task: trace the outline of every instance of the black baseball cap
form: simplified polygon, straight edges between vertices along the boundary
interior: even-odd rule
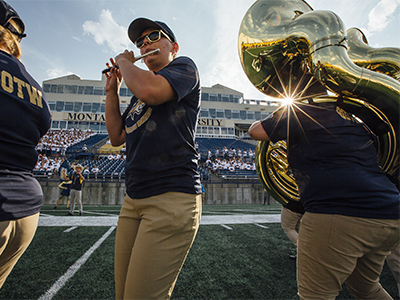
[[[168,35],[172,42],[176,42],[176,39],[174,34],[170,28],[164,23],[160,21],[154,21],[144,18],[137,18],[131,23],[128,29],[128,35],[130,39],[133,43],[141,36],[143,31],[146,29],[150,28],[159,29],[163,30],[164,33]]]
[[[2,0],[0,0],[0,25],[9,30],[20,38],[26,37],[26,34],[24,34],[25,28],[25,26],[23,22],[15,10],[8,4]],[[21,32],[20,32],[12,25],[8,22],[12,19],[19,25]]]

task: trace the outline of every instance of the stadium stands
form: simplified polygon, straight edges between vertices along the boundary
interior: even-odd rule
[[[70,129],[68,130],[59,130],[49,131],[41,144],[52,149],[50,155],[40,154],[34,173],[37,176],[50,177],[57,174],[62,162],[59,156],[67,158],[70,164],[74,162],[80,164],[87,169],[84,173],[85,177],[96,180],[121,180],[125,178],[125,159],[124,154],[125,146],[113,147],[109,142],[107,134],[98,134],[87,131],[83,131]],[[253,161],[254,159],[255,145],[246,141],[235,139],[207,138],[197,138],[196,141],[201,158],[198,169],[201,176],[201,181],[209,181],[212,176],[217,176],[223,179],[249,179],[257,177]],[[69,145],[65,152],[65,157],[61,151],[53,151],[53,147],[65,147],[65,145]],[[217,158],[223,159],[224,148],[226,152],[225,156],[226,160],[223,164]],[[212,156],[211,160],[206,163],[208,156],[208,151],[210,151]],[[215,157],[215,149],[218,149],[219,157]],[[217,163],[222,164],[217,168],[212,168]],[[94,167],[98,168],[98,172],[93,172]],[[234,167],[229,170],[229,163]],[[39,146],[38,151],[43,150]],[[88,149],[83,151],[84,146]],[[241,148],[242,153],[238,154]]]

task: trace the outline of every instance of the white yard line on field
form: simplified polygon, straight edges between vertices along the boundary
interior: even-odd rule
[[[233,230],[234,229],[226,225],[222,224],[219,225],[229,230]]]
[[[77,226],[72,226],[74,227],[71,227],[63,231],[65,233],[67,233],[74,230],[78,228]]]
[[[262,228],[267,229],[268,229],[268,227],[257,223],[252,223],[255,225]]]
[[[67,227],[76,226],[117,226],[118,219],[118,215],[108,217],[104,216],[68,216],[48,217],[40,216],[38,226],[63,226]],[[280,214],[246,214],[242,215],[230,215],[202,216],[200,225],[209,225],[232,224],[251,224],[256,223],[260,224],[267,223],[280,223]]]
[[[113,231],[117,227],[113,226],[90,248],[90,249],[70,267],[65,274],[60,277],[46,293],[39,298],[39,300],[51,300],[70,278],[72,278],[74,275],[80,268],[88,259],[91,255],[107,238]]]

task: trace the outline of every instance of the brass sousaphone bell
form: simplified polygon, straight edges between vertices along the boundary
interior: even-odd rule
[[[254,86],[263,93],[271,97],[280,98],[292,97],[297,101],[302,101],[302,93],[316,84],[323,87],[333,95],[312,97],[313,102],[338,102],[339,106],[365,123],[378,138],[378,158],[381,167],[392,181],[398,184],[400,177],[399,171],[400,93],[400,48],[382,48],[376,49],[368,46],[367,39],[360,30],[353,28],[347,31],[340,17],[331,11],[314,11],[304,0],[259,0],[252,5],[243,18],[239,33],[239,53],[242,66],[247,76]],[[276,142],[259,142],[256,149],[256,162],[258,174],[264,186],[273,197],[282,204],[300,200],[296,183],[287,160],[285,140]]]

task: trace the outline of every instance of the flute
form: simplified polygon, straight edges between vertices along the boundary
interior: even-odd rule
[[[159,49],[155,49],[137,57],[136,56],[134,62],[135,62],[145,57],[159,52],[161,50]],[[102,73],[103,74],[110,72],[110,70],[114,67],[116,67],[118,70],[118,66],[114,65],[115,66],[112,66],[108,68],[103,70]]]

